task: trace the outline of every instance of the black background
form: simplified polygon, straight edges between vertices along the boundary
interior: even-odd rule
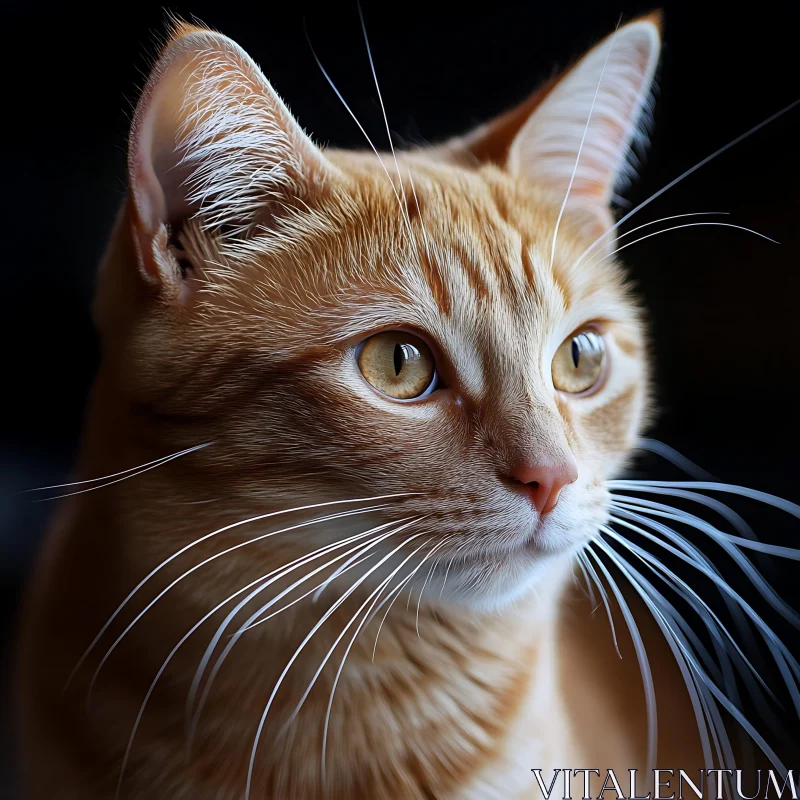
[[[3,8],[3,128],[0,248],[2,255],[2,342],[5,410],[0,417],[0,651],[10,639],[19,590],[52,505],[35,504],[18,490],[64,480],[80,428],[83,404],[96,362],[96,345],[88,313],[96,265],[124,190],[125,140],[131,108],[166,22],[163,7],[126,4],[124,10],[16,4]],[[624,229],[666,216],[697,211],[728,211],[730,222],[752,227],[780,241],[779,246],[728,228],[694,228],[654,237],[624,251],[652,315],[661,417],[653,433],[726,481],[762,489],[798,501],[800,342],[797,307],[800,285],[800,109],[795,109],[676,186],[628,223]],[[541,81],[626,19],[652,8],[636,2],[529,2],[513,3],[362,3],[390,124],[399,141],[434,140],[459,132],[519,101]],[[790,21],[790,4],[762,3],[735,11],[731,4],[667,2],[655,126],[647,162],[626,196],[634,205],[701,159],[799,97],[795,26]],[[253,56],[307,130],[331,145],[362,147],[364,140],[316,67],[304,35],[303,19],[319,57],[374,140],[385,148],[385,135],[354,2],[296,0],[290,3],[180,3],[168,7],[185,18],[193,15],[237,40]],[[797,545],[798,522],[751,504],[739,504],[766,542]],[[798,563],[774,563],[766,570],[779,591],[797,607]],[[13,758],[0,740],[0,758]]]

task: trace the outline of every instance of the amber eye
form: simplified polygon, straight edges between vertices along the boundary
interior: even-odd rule
[[[363,376],[374,388],[391,398],[405,400],[418,398],[431,392],[436,382],[435,363],[429,347],[418,337],[402,331],[388,331],[371,336],[363,342],[357,356],[357,362]]]
[[[555,355],[552,365],[552,374],[554,386],[561,391],[569,393],[581,393],[587,391],[597,384],[602,375],[605,357],[605,345],[602,337],[595,330],[585,330],[571,336],[562,343]]]

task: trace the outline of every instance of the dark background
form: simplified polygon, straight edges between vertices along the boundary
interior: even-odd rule
[[[80,428],[82,409],[98,352],[89,317],[95,267],[124,190],[125,140],[131,109],[167,17],[162,6],[126,5],[125,10],[4,4],[2,198],[2,331],[5,410],[0,419],[0,655],[9,648],[20,588],[52,506],[16,493],[23,489],[65,480]],[[780,241],[779,246],[728,228],[697,228],[657,236],[624,251],[652,314],[661,416],[653,433],[726,481],[761,489],[798,501],[800,346],[797,309],[800,284],[800,109],[795,109],[688,178],[631,220],[625,229],[665,216],[697,211],[729,211],[728,221],[752,227]],[[520,100],[542,80],[614,28],[622,12],[624,21],[652,7],[637,2],[519,3],[365,3],[363,7],[390,124],[400,140],[433,140],[459,132]],[[665,47],[658,82],[656,124],[647,162],[626,196],[634,205],[710,153],[799,97],[796,29],[789,19],[791,5],[762,2],[739,11],[730,4],[665,2]],[[383,148],[386,142],[354,2],[218,3],[170,4],[170,11],[201,20],[236,39],[252,55],[308,131],[331,145],[363,147],[362,137],[316,67],[303,33],[303,17],[318,55],[370,135]],[[798,522],[754,504],[739,504],[765,541],[796,545]],[[773,563],[765,568],[777,589],[797,607],[797,562]],[[0,733],[0,759],[14,760]],[[652,476],[675,475],[648,461]],[[789,713],[788,725],[800,737],[797,719]]]

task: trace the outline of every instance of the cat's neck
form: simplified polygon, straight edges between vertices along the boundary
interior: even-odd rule
[[[253,780],[259,796],[311,796],[321,788],[323,751],[327,746],[326,777],[332,796],[398,797],[397,786],[409,786],[408,797],[492,797],[492,789],[512,798],[517,781],[521,793],[531,782],[530,764],[552,766],[569,748],[569,726],[562,698],[557,658],[558,594],[555,577],[549,591],[527,596],[515,606],[492,614],[425,605],[419,610],[403,596],[384,620],[381,613],[356,633],[357,623],[339,637],[365,598],[358,592],[309,639],[307,634],[315,629],[330,602],[305,606],[256,628],[237,643],[209,698],[198,733],[197,747],[211,755],[219,745],[218,726],[223,723],[234,746],[227,755],[236,761],[252,751],[254,730],[266,719],[258,745]],[[371,774],[352,769],[366,758],[382,768]],[[231,706],[248,710],[230,721]]]

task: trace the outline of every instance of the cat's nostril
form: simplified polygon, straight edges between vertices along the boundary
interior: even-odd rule
[[[539,488],[539,483],[536,481],[525,481],[523,476],[522,478],[515,475],[513,470],[506,476],[506,480],[514,484],[527,487],[534,490]]]
[[[570,455],[564,462],[554,465],[539,464],[523,461],[518,462],[508,473],[507,478],[510,482],[528,495],[532,503],[540,514],[548,513],[555,507],[562,489],[567,485],[578,479],[577,465]]]

